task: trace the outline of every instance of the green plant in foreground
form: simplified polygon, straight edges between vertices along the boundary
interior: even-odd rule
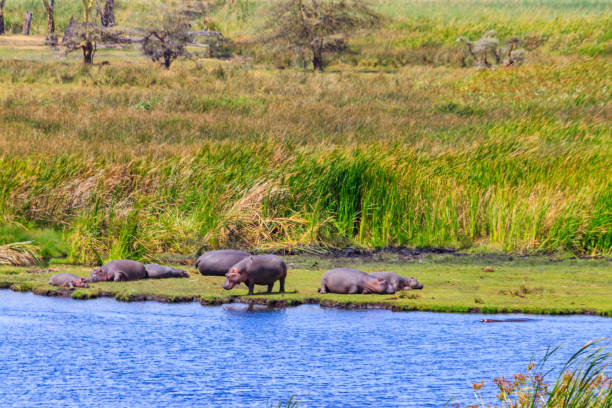
[[[299,407],[300,403],[300,401],[298,401],[294,400],[294,396],[292,396],[286,401],[279,401],[275,406],[274,404],[269,402],[266,404],[266,408],[295,408]]]
[[[539,364],[532,362],[524,373],[514,374],[512,379],[500,377],[493,380],[499,391],[497,396],[501,403],[502,408],[571,408],[575,407],[596,408],[609,408],[612,404],[612,379],[609,375],[609,369],[612,364],[612,353],[606,351],[605,346],[597,346],[603,339],[587,343],[568,359],[554,383],[547,383],[544,378],[554,370],[544,371],[544,365],[559,348],[548,349]],[[483,408],[485,407],[481,394],[481,390],[484,386],[484,381],[473,384],[474,393]]]

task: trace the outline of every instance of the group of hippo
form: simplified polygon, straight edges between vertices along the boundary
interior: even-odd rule
[[[225,276],[224,289],[229,290],[243,282],[248,288],[248,294],[252,296],[255,285],[266,285],[269,294],[277,280],[280,284],[280,293],[284,293],[284,286],[287,273],[287,266],[281,258],[275,255],[251,255],[245,252],[236,250],[213,250],[202,255],[195,261],[195,268],[204,276]],[[422,289],[423,285],[413,278],[409,278],[390,272],[377,272],[369,274],[352,268],[336,268],[325,272],[321,280],[320,293],[357,294],[392,294],[399,290],[414,289]],[[50,285],[72,287],[88,287],[89,282],[112,281],[129,281],[146,279],[179,278],[190,276],[185,271],[157,264],[145,264],[130,260],[114,260],[101,267],[94,270],[89,278],[84,278],[68,273],[57,274],[50,278]]]
[[[127,281],[147,279],[180,278],[186,278],[190,275],[183,270],[161,265],[154,263],[146,265],[136,261],[130,260],[114,260],[101,267],[94,270],[91,274],[89,278],[83,278],[70,273],[62,273],[51,276],[49,283],[54,286],[73,287],[89,287],[89,283],[93,282],[108,281]]]

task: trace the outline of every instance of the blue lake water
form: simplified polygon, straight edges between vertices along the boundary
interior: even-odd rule
[[[479,319],[496,317],[471,314],[398,313],[383,310],[347,311],[309,305],[273,311],[248,311],[245,305],[206,307],[196,304],[170,305],[153,302],[121,303],[109,298],[84,301],[45,297],[0,290],[0,407],[70,407],[91,406],[136,407],[266,407],[267,401],[274,402],[295,395],[303,407],[440,407],[453,396],[458,404],[476,403],[470,383],[484,379],[490,402],[494,402],[494,386],[489,380],[502,375],[507,376],[525,369],[532,356],[541,357],[549,344],[564,346],[550,363],[558,365],[588,340],[612,335],[612,319],[586,316],[530,316],[535,322],[482,324]],[[517,315],[501,315],[496,318],[521,317]]]

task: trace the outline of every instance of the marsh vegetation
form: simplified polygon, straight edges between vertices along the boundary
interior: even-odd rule
[[[347,52],[326,55],[326,72],[313,75],[312,65],[293,50],[262,43],[271,12],[264,1],[243,0],[219,4],[194,29],[217,30],[234,41],[230,59],[211,59],[194,48],[196,60],[179,58],[168,71],[149,62],[137,45],[98,50],[96,60],[107,63],[84,68],[76,56],[60,57],[43,43],[46,16],[39,1],[7,0],[4,16],[8,33],[19,32],[24,10],[33,9],[32,37],[0,36],[0,220],[4,226],[0,244],[34,240],[43,253],[68,256],[72,262],[93,263],[120,258],[155,259],[167,253],[193,255],[206,248],[237,247],[253,249],[412,246],[450,246],[470,251],[567,252],[582,255],[609,255],[612,247],[612,179],[612,139],[610,135],[610,72],[609,3],[596,1],[462,1],[459,8],[444,0],[407,2],[375,1],[371,7],[384,21],[380,26],[354,32],[347,43]],[[527,53],[523,66],[484,70],[464,67],[465,50],[457,38],[477,39],[491,29],[500,40],[516,36]],[[115,20],[120,27],[142,26],[148,2],[116,3]],[[80,1],[65,1],[55,4],[56,28],[63,33],[71,17],[83,14]]]

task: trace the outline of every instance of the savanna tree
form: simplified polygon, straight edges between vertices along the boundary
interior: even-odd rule
[[[84,64],[88,65],[93,63],[93,59],[99,42],[116,44],[132,42],[132,39],[128,37],[121,31],[96,25],[92,23],[92,15],[94,11],[94,0],[81,0],[84,12],[82,22],[78,23],[71,19],[70,23],[66,30],[63,40],[63,44],[67,49],[67,53],[78,50],[82,51]]]
[[[314,70],[322,71],[324,67],[324,54],[329,53],[340,53],[348,51],[348,38],[358,30],[375,27],[380,24],[382,17],[373,11],[361,0],[287,0],[278,4],[273,10],[268,26],[272,32],[271,40],[277,42],[303,56],[307,56],[312,62]]]
[[[213,47],[225,38],[219,32],[204,31],[192,31],[199,20],[204,21],[204,17],[210,12],[210,4],[200,0],[170,0],[156,3],[156,12],[145,29],[142,44],[143,52],[154,61],[158,62],[168,69],[176,58],[183,56],[190,58],[191,54],[187,51],[187,46],[204,46],[208,48]],[[198,44],[195,40],[202,37],[214,39],[207,45]]]
[[[83,8],[83,21],[79,23],[72,21],[66,31],[63,41],[63,45],[67,48],[67,52],[71,52],[77,50],[82,50],[84,64],[92,64],[96,49],[96,38],[98,37],[96,28],[91,22],[91,18],[94,7],[94,0],[81,0]]]
[[[487,32],[478,41],[471,41],[465,37],[458,37],[457,42],[465,44],[465,48],[466,52],[463,58],[463,65],[468,66],[466,59],[471,56],[480,68],[489,68],[495,65],[503,62],[505,66],[509,66],[520,65],[524,59],[525,51],[517,48],[520,41],[517,37],[511,37],[506,40],[506,44],[502,47],[499,46],[499,40],[494,37],[495,31],[492,30]]]
[[[0,0],[0,35],[2,35],[6,32],[5,31],[4,12],[5,0]]]
[[[57,46],[57,37],[55,33],[54,10],[55,0],[42,0],[44,6],[47,11],[47,36],[45,42],[48,45],[53,46]]]

